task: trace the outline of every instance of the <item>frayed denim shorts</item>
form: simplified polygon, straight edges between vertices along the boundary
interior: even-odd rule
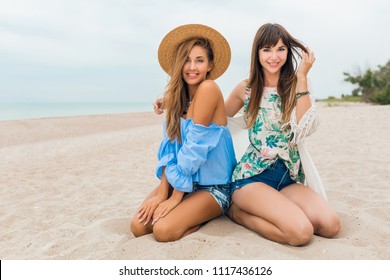
[[[278,191],[280,191],[289,185],[296,183],[296,181],[292,180],[290,176],[289,172],[282,159],[277,159],[275,162],[261,173],[252,177],[237,180],[232,183],[232,194],[236,190],[241,188],[248,184],[253,183],[260,182],[265,184],[273,188]]]
[[[230,192],[231,194],[231,184],[209,185],[203,186],[205,185],[200,185],[194,182],[193,187],[193,191],[201,191],[201,190],[209,192],[213,197],[216,201],[220,207],[223,213],[227,213],[226,212],[230,205],[231,201]]]

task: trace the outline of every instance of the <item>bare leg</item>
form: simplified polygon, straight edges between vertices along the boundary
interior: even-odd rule
[[[163,242],[175,241],[189,234],[198,230],[202,224],[221,215],[222,211],[218,204],[212,196],[211,194],[205,191],[197,191],[185,197],[181,203],[176,207],[166,216],[158,221],[154,226],[153,230],[156,240]]]
[[[137,211],[133,217],[130,226],[131,231],[135,237],[137,237],[151,233],[153,228],[152,227],[151,223],[146,224],[148,225],[143,225],[145,224],[139,222],[138,213]],[[152,196],[156,195],[157,191],[157,187],[151,191],[144,200],[145,201],[152,197]]]
[[[310,221],[314,228],[314,233],[317,235],[322,236],[327,238],[331,238],[337,235],[340,230],[340,221],[338,216],[336,212],[331,207],[328,203],[323,200],[311,189],[305,186],[298,184],[293,184],[283,189],[281,192],[283,194],[290,200],[297,205],[303,210]]]
[[[252,183],[234,192],[232,197],[233,203],[229,212],[229,216],[238,223],[250,229],[271,240],[278,242],[297,246],[305,244],[309,242],[313,234],[314,230],[304,211],[284,195],[272,188],[262,183]]]

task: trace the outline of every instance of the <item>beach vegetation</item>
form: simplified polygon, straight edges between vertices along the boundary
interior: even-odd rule
[[[345,105],[349,103],[362,103],[364,102],[362,96],[360,95],[355,96],[351,95],[342,94],[340,98],[334,96],[330,96],[325,99],[317,99],[317,101],[322,102],[324,102],[327,106],[331,107],[336,106]]]
[[[379,65],[377,69],[373,69],[369,68],[364,72],[359,71],[359,73],[355,75],[352,75],[346,72],[343,73],[345,77],[344,80],[358,86],[352,91],[351,98],[361,98],[362,102],[367,102],[384,105],[386,104],[390,104],[390,60],[383,66]]]

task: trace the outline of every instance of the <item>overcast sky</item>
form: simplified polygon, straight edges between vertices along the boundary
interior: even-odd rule
[[[385,64],[390,58],[390,0],[334,0],[320,1],[312,0],[274,1],[252,0],[244,1],[222,0],[218,1],[202,0],[191,1],[179,0],[154,1],[114,0],[0,0],[0,102],[22,101],[27,102],[150,102],[163,92],[167,77],[158,64],[157,51],[161,39],[172,29],[182,24],[199,23],[211,26],[221,32],[229,41],[232,51],[232,59],[228,71],[217,81],[226,97],[237,83],[248,75],[251,47],[255,33],[262,24],[270,22],[282,24],[295,37],[311,48],[315,53],[317,59],[309,75],[313,85],[314,95],[319,98],[349,94],[353,86],[343,81],[343,72],[355,73],[359,67],[363,70]]]

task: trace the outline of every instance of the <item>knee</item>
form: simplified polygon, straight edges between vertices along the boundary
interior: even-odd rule
[[[339,216],[335,213],[333,214],[328,216],[321,224],[318,231],[318,235],[328,238],[331,238],[335,236],[340,232],[341,226],[340,220]]]
[[[310,242],[311,239],[314,233],[314,229],[312,225],[308,220],[307,222],[303,222],[299,225],[295,225],[294,228],[287,231],[286,238],[286,243],[293,246],[301,246],[305,245]]]
[[[145,227],[142,223],[139,223],[137,219],[132,219],[131,223],[130,224],[130,229],[134,236],[137,237],[147,234]]]
[[[164,220],[160,220],[154,225],[153,229],[153,233],[155,237],[156,240],[160,242],[167,242],[174,241],[180,239],[180,236],[174,234],[174,233],[171,227],[167,224],[162,221]]]

